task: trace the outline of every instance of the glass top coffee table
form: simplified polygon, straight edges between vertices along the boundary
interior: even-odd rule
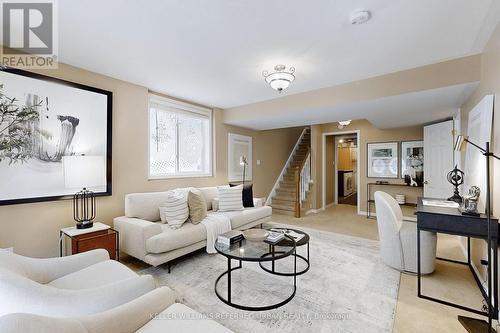
[[[294,272],[297,273],[297,266],[296,245],[295,241],[292,237],[285,235],[285,238],[273,245],[263,241],[255,241],[243,240],[229,246],[222,243],[216,242],[215,247],[218,253],[227,258],[227,270],[218,277],[215,282],[215,292],[218,298],[227,305],[243,310],[254,311],[263,311],[278,308],[289,302],[295,296],[296,290],[296,280],[297,274],[293,274],[293,290],[292,294],[282,301],[277,303],[264,306],[249,306],[232,302],[231,297],[231,272],[242,268],[242,261],[259,263],[266,262],[270,262],[274,265],[275,261],[293,255],[294,260]],[[217,288],[220,280],[227,275],[227,297],[224,297]],[[236,260],[239,262],[238,266],[232,267],[232,260]],[[265,270],[271,274],[276,274],[271,271]]]

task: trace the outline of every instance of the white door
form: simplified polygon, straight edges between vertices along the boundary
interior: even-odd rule
[[[453,161],[453,156],[454,152],[453,147],[453,121],[452,120],[430,125],[424,127],[424,196],[434,198],[447,198],[452,196],[453,192],[453,187],[447,180],[447,173],[454,168]]]

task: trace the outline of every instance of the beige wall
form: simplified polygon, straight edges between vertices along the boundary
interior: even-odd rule
[[[300,133],[300,128],[260,132],[223,125],[223,110],[214,110],[216,171],[213,177],[160,180],[148,180],[148,134],[148,89],[143,87],[66,65],[60,65],[58,70],[40,71],[43,74],[108,90],[113,91],[113,196],[97,199],[97,220],[111,225],[113,217],[123,215],[125,194],[133,192],[152,191],[162,191],[177,187],[218,185],[227,183],[227,136],[229,132],[252,136],[254,151],[253,157],[254,183],[256,196],[266,196],[271,189]],[[73,225],[71,201],[60,201],[31,204],[4,206],[0,207],[0,247],[14,246],[17,253],[38,257],[53,256],[58,255],[58,237],[60,228]],[[256,159],[261,159],[261,166],[256,165]]]
[[[498,24],[481,57],[481,79],[479,87],[472,97],[462,106],[462,133],[467,135],[467,127],[468,115],[471,109],[487,94],[495,94],[495,109],[493,114],[492,147],[495,154],[500,156],[500,110],[498,106],[500,102],[500,24]],[[493,192],[492,201],[492,212],[498,217],[500,214],[500,162],[495,160],[492,164],[493,169],[492,174],[493,179],[492,188]],[[480,260],[487,257],[485,242],[480,240],[472,240],[472,258],[475,265],[481,272],[485,276],[484,266],[480,265]],[[482,195],[485,195],[483,188]]]
[[[314,155],[314,160],[316,173],[314,178],[313,197],[314,208],[321,208],[322,206],[322,152],[322,134],[359,130],[360,134],[358,140],[360,170],[358,170],[360,177],[359,193],[360,197],[360,207],[361,211],[366,211],[366,205],[367,195],[366,186],[367,182],[374,182],[378,180],[387,180],[392,183],[404,183],[401,178],[395,179],[389,179],[367,178],[367,143],[374,142],[402,141],[411,140],[423,140],[423,127],[421,126],[382,130],[375,127],[366,120],[354,120],[348,127],[341,130],[337,128],[338,123],[333,123],[314,126],[314,130],[316,139],[312,144],[312,148]],[[383,190],[393,194],[399,193],[406,194],[408,202],[415,201],[417,196],[422,196],[422,188],[413,188],[405,187],[393,189],[384,186]]]
[[[326,177],[325,181],[326,191],[326,205],[332,204],[334,201],[335,192],[334,190],[336,185],[335,182],[335,156],[336,152],[335,141],[335,136],[327,136],[325,143],[325,177]]]

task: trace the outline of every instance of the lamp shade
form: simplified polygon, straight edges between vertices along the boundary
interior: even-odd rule
[[[97,187],[101,187],[106,185],[106,165],[104,156],[90,156],[82,155],[80,156],[63,156],[63,161],[64,177],[65,187],[69,189],[77,189]]]
[[[466,143],[466,138],[462,135],[458,135],[455,142],[454,146],[454,150],[457,151],[461,151]]]

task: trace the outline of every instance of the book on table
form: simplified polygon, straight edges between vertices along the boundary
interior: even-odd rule
[[[242,240],[244,239],[242,232],[238,230],[232,230],[218,236],[218,242],[228,245],[230,245]]]
[[[265,241],[268,243],[273,244],[275,244],[280,241],[285,237],[283,233],[275,231],[270,230],[269,233],[269,234]]]

